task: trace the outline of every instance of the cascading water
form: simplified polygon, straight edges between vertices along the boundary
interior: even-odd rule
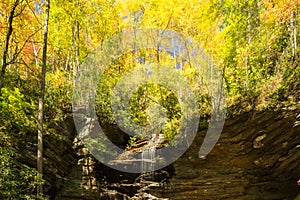
[[[152,134],[152,136],[150,140],[149,140],[147,144],[143,149],[142,153],[141,154],[142,169],[142,173],[151,172],[153,173],[156,160],[156,150],[158,146],[163,138],[163,134],[159,134],[158,137],[156,134]]]

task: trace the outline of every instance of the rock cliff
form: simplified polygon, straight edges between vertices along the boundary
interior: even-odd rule
[[[248,113],[226,120],[222,135],[213,150],[203,159],[198,158],[198,153],[207,130],[200,130],[191,146],[183,156],[167,168],[151,174],[126,174],[111,169],[98,162],[89,154],[87,149],[75,138],[72,122],[68,121],[64,125],[55,127],[60,133],[64,132],[68,139],[59,142],[46,139],[45,163],[48,194],[53,195],[60,187],[56,200],[87,199],[171,199],[178,200],[187,199],[191,200],[195,199],[294,199],[299,191],[297,181],[300,177],[300,116],[298,111],[284,111],[278,112],[267,111],[258,113]]]

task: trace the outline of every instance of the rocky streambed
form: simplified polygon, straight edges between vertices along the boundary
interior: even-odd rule
[[[79,141],[75,143],[78,159],[77,165],[70,169],[70,174],[63,179],[63,183],[56,197],[57,200],[86,199],[165,199],[178,200],[187,199],[191,200],[202,199],[295,199],[300,189],[296,182],[300,177],[300,116],[298,111],[284,111],[278,112],[269,111],[258,113],[248,113],[226,120],[222,135],[213,150],[205,158],[199,159],[198,153],[207,130],[200,130],[190,148],[177,160],[171,165],[166,168],[153,173],[135,174],[123,173],[107,167],[96,161]]]

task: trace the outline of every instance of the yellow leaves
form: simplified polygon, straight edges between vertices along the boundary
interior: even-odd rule
[[[196,23],[195,19],[197,19],[200,13],[198,12],[200,7],[198,1],[194,0],[188,0],[186,1],[182,0],[178,1],[174,0],[143,0],[139,1],[129,0],[124,1],[118,1],[119,12],[124,24],[130,27],[136,26],[140,27],[155,28],[166,28],[176,30],[184,31],[187,29],[191,29],[191,25]]]
[[[123,11],[124,12],[128,12],[133,14],[135,12],[139,11],[143,5],[143,3],[144,2],[140,1],[124,0],[123,1],[119,1],[120,4],[122,5],[121,8]]]
[[[217,14],[214,10],[215,2],[204,0],[138,0],[140,1],[132,0],[125,0],[123,1],[118,1],[116,7],[118,13],[120,18],[121,29],[133,29],[134,27],[139,28],[154,28],[167,29],[179,32],[191,37],[202,45],[206,50],[208,52],[216,55],[216,58],[221,53],[220,48],[225,45],[224,35],[221,34],[220,26],[221,26],[224,20],[224,16],[217,18]],[[164,62],[167,60],[174,65],[175,61],[166,56]]]
[[[52,86],[56,88],[65,87],[67,85],[71,85],[72,83],[72,82],[67,80],[66,76],[65,74],[64,76],[65,72],[62,72],[58,71],[54,73],[48,73],[46,76],[46,82]]]
[[[297,8],[300,4],[300,0],[262,0],[261,4],[265,7],[265,9],[261,14],[261,19],[263,20],[267,20],[271,22],[273,21],[279,23],[281,22],[284,23],[291,19],[291,18],[294,14]]]

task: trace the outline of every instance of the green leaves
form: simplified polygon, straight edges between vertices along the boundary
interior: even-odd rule
[[[26,141],[26,137],[22,136],[36,131],[36,124],[34,114],[35,106],[27,96],[27,98],[22,94],[18,88],[11,89],[7,88],[2,88],[2,95],[0,98],[0,154],[0,199],[35,199],[36,197],[34,190],[38,184],[42,184],[41,180],[36,180],[36,170],[18,161],[18,157],[21,153],[17,151],[19,145],[22,141]]]
[[[3,146],[2,141],[0,141],[0,175],[1,173],[0,180],[0,198],[3,199],[36,199],[36,195],[34,191],[35,187],[39,184],[42,184],[41,180],[36,180],[36,175],[37,173],[35,169],[21,163],[16,160],[16,156],[17,152],[12,148],[8,146]],[[45,197],[40,199],[46,199]]]
[[[19,90],[17,87],[12,90],[3,87],[2,91],[2,95],[0,98],[0,119],[2,127],[2,130],[10,132],[12,131],[19,134],[23,134],[34,131],[36,127],[35,123],[34,112],[34,105],[29,99],[29,102]]]

